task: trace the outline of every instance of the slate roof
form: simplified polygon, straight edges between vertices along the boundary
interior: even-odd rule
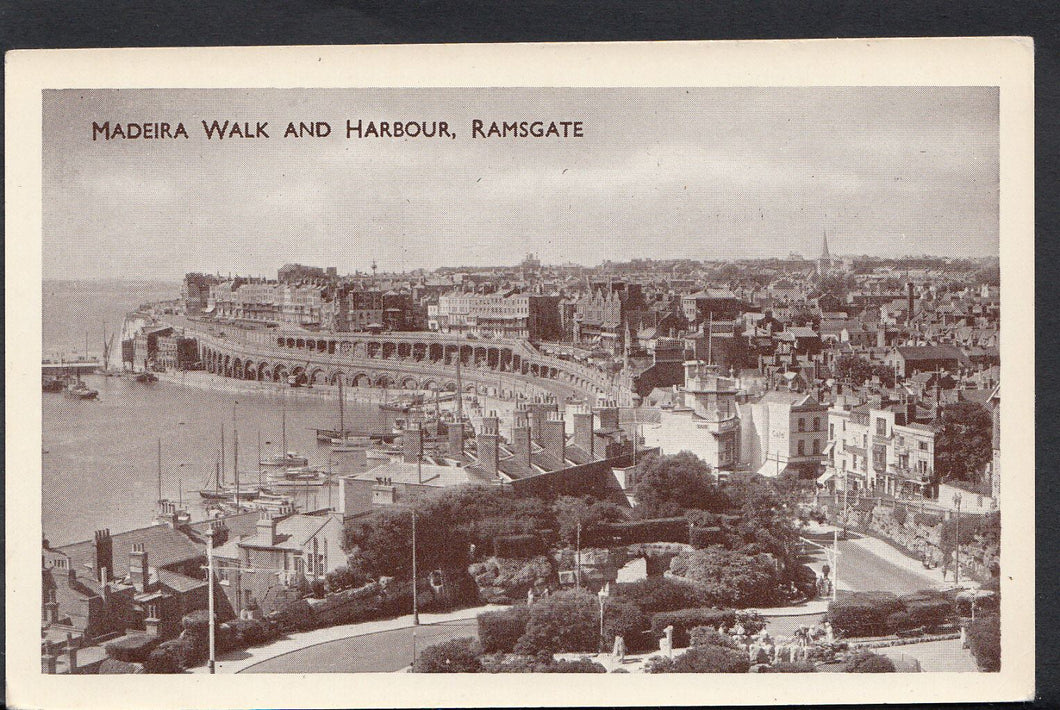
[[[122,577],[128,574],[129,557],[134,543],[142,543],[148,555],[148,564],[152,567],[167,567],[205,556],[205,546],[195,542],[189,536],[178,530],[163,524],[151,526],[112,535],[113,563],[114,568],[113,573],[116,577]],[[72,566],[80,574],[89,569],[95,570],[95,548],[94,541],[92,539],[56,548],[70,556]]]

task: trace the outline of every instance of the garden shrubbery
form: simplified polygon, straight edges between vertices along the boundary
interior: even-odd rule
[[[707,599],[706,595],[693,584],[659,576],[660,577],[649,577],[627,585],[620,585],[617,597],[629,599],[648,614],[705,606]]]
[[[846,661],[845,672],[852,673],[891,673],[896,672],[896,668],[892,660],[886,656],[868,651],[859,651],[850,655]]]
[[[144,663],[161,641],[157,637],[144,634],[137,634],[123,637],[106,643],[104,648],[109,657],[115,660],[130,663]]]
[[[751,666],[746,653],[715,645],[706,645],[691,648],[679,657],[672,659],[661,656],[654,656],[645,666],[645,672],[650,673],[746,673]]]
[[[477,618],[478,626],[478,637],[485,653],[512,653],[518,641],[525,632],[530,618],[530,608],[523,606],[516,606],[508,609],[479,614]]]
[[[773,606],[781,600],[780,582],[775,561],[768,555],[731,550],[715,545],[702,550],[686,550],[672,559],[670,569],[673,574],[696,582],[713,605],[740,608]]]
[[[604,607],[603,649],[607,651],[612,650],[616,635],[622,637],[628,651],[638,653],[656,648],[654,641],[650,636],[651,618],[634,603],[619,596],[605,600]]]
[[[950,621],[956,613],[956,606],[952,594],[932,590],[926,590],[899,597],[887,592],[857,592],[830,603],[828,617],[836,631],[847,637],[868,636],[881,636],[921,628],[928,630],[936,629]]]
[[[880,636],[889,634],[888,619],[891,615],[905,611],[905,606],[896,595],[886,592],[854,592],[843,598],[830,602],[827,617],[835,630],[847,637],[862,636]]]
[[[736,611],[730,609],[694,608],[654,614],[651,618],[651,636],[656,642],[665,635],[664,631],[667,626],[673,626],[673,648],[688,647],[691,643],[690,634],[693,628],[704,626],[716,627],[720,624],[730,628],[736,620]]]
[[[447,641],[427,647],[418,655],[413,668],[415,672],[426,673],[473,673],[481,671],[478,657],[482,650],[477,641],[469,637],[464,637]]]
[[[596,595],[580,590],[571,590],[557,593],[536,602],[530,609],[530,617],[525,631],[515,647],[516,653],[533,655],[541,651],[551,653],[560,652],[597,651],[599,642],[598,617],[598,602]]]
[[[1000,620],[998,615],[991,615],[978,618],[969,622],[966,628],[966,635],[968,646],[975,658],[980,671],[987,672],[996,672],[1000,670],[1001,647],[1000,626]]]

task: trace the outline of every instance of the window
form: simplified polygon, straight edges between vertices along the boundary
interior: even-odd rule
[[[805,419],[801,417],[798,420],[798,431],[800,432],[804,432],[805,430]]]
[[[798,455],[802,457],[805,453],[805,443],[803,440],[799,440],[797,445]]]
[[[813,431],[820,431],[821,429],[821,422],[820,417],[814,417],[813,424]]]
[[[814,455],[818,455],[820,452],[820,440],[814,438],[813,442],[812,449]]]
[[[835,433],[834,424],[830,424],[829,427],[829,439],[834,441],[835,437]]]
[[[920,451],[928,451],[928,442],[924,441],[920,441],[919,443],[918,441],[918,447]]]
[[[887,436],[887,423],[886,419],[882,418],[878,418],[876,421],[876,434],[880,436]]]

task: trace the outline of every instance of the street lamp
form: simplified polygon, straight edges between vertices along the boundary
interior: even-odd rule
[[[601,588],[598,593],[599,605],[599,650],[602,654],[604,650],[603,642],[604,640],[604,609],[605,597],[608,596],[606,586]]]
[[[955,536],[955,586],[959,586],[960,580],[960,517],[961,495],[959,492],[954,494],[953,501],[956,507]]]
[[[420,623],[418,609],[417,584],[417,567],[416,544],[416,524],[417,518],[415,506],[412,510],[412,596],[413,618],[413,625],[418,627]]]
[[[209,673],[214,675],[216,657],[215,640],[214,595],[213,536],[215,531],[212,526],[206,530],[208,581],[208,640],[208,652],[209,658],[208,663]]]

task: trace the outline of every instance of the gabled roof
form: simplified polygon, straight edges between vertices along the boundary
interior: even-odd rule
[[[205,546],[193,541],[188,535],[167,525],[159,524],[112,535],[112,543],[114,575],[120,577],[127,575],[130,554],[134,543],[143,544],[148,556],[148,566],[162,568],[196,559],[205,556]],[[94,540],[87,540],[56,548],[70,556],[72,566],[80,574],[91,568],[98,574],[95,568],[95,547]]]

